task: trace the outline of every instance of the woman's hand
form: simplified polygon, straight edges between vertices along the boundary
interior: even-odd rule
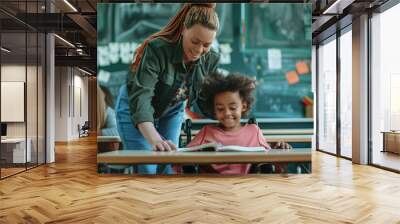
[[[292,149],[292,146],[289,144],[285,142],[278,142],[274,144],[272,148],[275,149]]]
[[[152,150],[157,151],[175,151],[177,147],[169,140],[164,140],[160,134],[159,134],[155,128],[153,123],[151,122],[145,122],[138,124],[138,128],[142,134],[152,147]]]
[[[151,143],[151,144],[153,151],[176,151],[176,147],[177,148],[174,143],[173,143],[169,140],[164,140],[160,139],[160,140]]]

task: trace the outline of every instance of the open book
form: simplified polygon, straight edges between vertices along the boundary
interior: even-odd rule
[[[233,152],[261,152],[266,151],[264,147],[247,147],[232,145],[228,145],[224,146],[220,144],[216,143],[206,143],[208,144],[203,144],[198,146],[194,146],[189,148],[179,148],[178,147],[177,152],[193,152],[206,151]]]

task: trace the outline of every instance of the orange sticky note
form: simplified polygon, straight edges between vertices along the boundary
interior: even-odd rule
[[[304,61],[300,61],[296,63],[296,70],[298,74],[305,74],[309,73],[309,69],[308,64]]]
[[[294,71],[288,71],[286,74],[286,78],[288,82],[289,85],[295,84],[299,82],[299,78],[296,72]]]

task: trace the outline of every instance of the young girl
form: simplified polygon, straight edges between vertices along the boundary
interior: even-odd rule
[[[250,147],[255,147],[262,146],[267,150],[271,149],[270,145],[266,142],[262,132],[256,124],[249,124],[241,125],[240,119],[248,114],[254,101],[252,93],[255,88],[255,84],[253,79],[235,74],[224,76],[218,73],[214,73],[205,80],[202,86],[202,94],[205,99],[204,109],[206,113],[214,116],[212,117],[220,122],[216,125],[205,125],[193,140],[189,143],[187,147],[191,147],[212,142],[217,142],[226,145],[234,145]],[[200,167],[200,172],[228,174],[245,174],[249,172],[251,164],[232,164],[214,165]],[[278,143],[274,146],[281,148],[292,148],[286,143]]]

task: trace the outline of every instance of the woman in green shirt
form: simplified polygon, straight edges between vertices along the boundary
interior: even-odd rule
[[[215,3],[193,3],[184,5],[180,10],[163,29],[147,38],[136,51],[131,68],[132,73],[126,86],[121,87],[116,107],[118,129],[125,150],[143,150],[174,151],[177,146],[184,114],[185,102],[188,98],[188,106],[192,107],[196,104],[202,109],[202,98],[200,92],[200,87],[205,76],[215,71],[219,60],[219,55],[211,49],[211,44],[215,39],[219,26],[219,21],[215,9]],[[144,174],[157,173],[157,165],[139,165],[136,172]],[[171,173],[172,171],[169,166],[160,173]]]

